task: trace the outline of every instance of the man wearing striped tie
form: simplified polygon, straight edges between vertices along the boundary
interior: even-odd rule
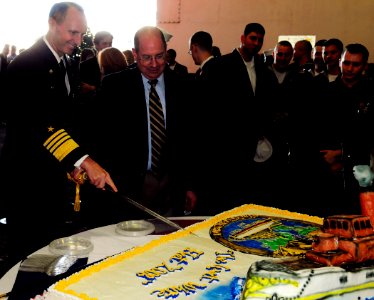
[[[171,195],[175,190],[175,169],[182,169],[184,163],[180,139],[184,138],[184,119],[186,111],[184,104],[191,90],[187,87],[188,81],[175,75],[166,65],[166,43],[162,31],[156,27],[147,26],[140,29],[135,33],[133,53],[138,67],[129,69],[107,76],[103,80],[99,103],[106,103],[100,109],[100,116],[103,120],[98,128],[104,140],[101,156],[108,161],[107,169],[112,171],[113,178],[119,190],[161,214],[168,216],[172,214],[178,197],[171,199]],[[184,199],[184,192],[181,188],[180,199]]]

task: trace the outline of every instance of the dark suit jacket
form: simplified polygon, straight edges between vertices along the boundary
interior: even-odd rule
[[[183,76],[187,76],[188,72],[188,71],[187,67],[177,62],[176,63],[174,68],[174,72],[179,75]]]
[[[67,173],[73,170],[75,162],[87,152],[81,148],[72,128],[71,107],[73,100],[74,92],[68,97],[57,60],[41,38],[34,45],[17,56],[8,67],[7,80],[7,93],[12,96],[8,100],[6,138],[1,157],[1,178],[0,182],[1,206],[5,207],[9,228],[15,234],[22,232],[25,237],[25,248],[32,247],[38,248],[51,241],[50,239],[66,233],[56,230],[66,222],[68,212],[73,212],[71,203],[74,202],[75,190],[75,184],[67,179]],[[66,134],[66,141],[51,147],[50,141],[59,135]],[[74,91],[74,78],[70,77],[71,90]],[[26,244],[27,238],[31,239],[30,244]],[[71,71],[69,62],[67,69]],[[27,234],[24,233],[27,228]]]
[[[219,66],[217,62],[219,60],[215,58],[212,58],[205,63],[200,72],[200,68],[196,73],[196,78],[199,79],[203,79],[203,80],[211,78],[214,74],[215,72],[219,72]]]
[[[222,72],[225,72],[227,74],[225,80],[227,79],[233,84],[240,88],[238,93],[249,96],[254,96],[254,95],[246,67],[238,50],[235,49],[232,53],[226,54],[222,56]],[[273,90],[276,83],[273,77],[270,72],[267,68],[263,61],[263,57],[258,55],[254,57],[255,61],[256,81],[256,97],[262,100],[266,98]]]
[[[100,69],[96,55],[95,57],[90,58],[80,63],[80,81],[83,82],[99,87],[101,82],[101,74]]]
[[[74,95],[74,77],[70,81],[72,90],[71,97],[68,97],[62,85],[59,66],[56,59],[42,39],[39,39],[33,46],[22,53],[9,65],[7,74],[8,92],[12,96],[7,103],[7,136],[3,150],[2,161],[7,173],[5,177],[5,186],[10,188],[4,198],[10,200],[16,198],[22,201],[21,207],[25,209],[29,208],[30,216],[34,214],[34,218],[45,213],[37,210],[42,208],[46,211],[55,209],[58,205],[60,199],[67,201],[65,193],[66,172],[73,170],[73,164],[86,152],[79,147],[68,147],[66,155],[55,157],[52,150],[48,150],[45,144],[48,139],[60,129],[65,130],[72,138],[70,110]],[[30,199],[38,199],[34,204]],[[15,209],[19,209],[19,204],[15,204]],[[13,180],[20,177],[22,173],[22,179]],[[67,67],[70,73],[70,63]],[[20,184],[25,188],[19,188]]]
[[[256,149],[258,139],[264,132],[264,128],[267,124],[265,105],[268,82],[263,82],[265,74],[260,64],[258,67],[256,97],[254,96],[246,68],[239,53],[235,50],[232,54],[226,55],[211,61],[217,64],[206,80],[199,80],[203,100],[195,104],[196,124],[196,136],[198,140],[193,145],[199,145],[190,151],[195,153],[197,158],[191,162],[196,165],[196,176],[193,176],[196,190],[202,195],[203,203],[199,202],[205,207],[199,207],[205,213],[215,213],[252,200],[254,162],[253,159]]]
[[[133,68],[103,77],[102,88],[98,98],[98,104],[100,120],[98,131],[101,138],[97,148],[100,159],[111,173],[121,191],[131,194],[135,197],[140,190],[147,169],[148,151],[147,110],[142,77],[138,68]],[[182,80],[166,67],[164,72],[166,101],[166,119],[167,141],[165,153],[163,160],[164,171],[172,177],[175,170],[182,169],[184,162],[183,155],[180,154],[181,144],[184,135],[182,131],[187,124],[184,120],[186,111],[183,107],[190,90],[183,86],[186,82]]]
[[[4,89],[5,89],[5,79],[8,62],[7,64],[7,57],[6,57],[2,54],[0,54],[0,64],[1,62],[0,69],[0,88],[2,101],[0,99],[2,107],[4,104],[4,100],[6,97],[7,96]],[[5,118],[3,108],[1,112],[0,110],[0,122],[6,121],[5,120]]]
[[[5,55],[1,54],[0,53],[1,63],[0,73],[4,73],[5,75],[6,70],[8,65],[7,58]]]

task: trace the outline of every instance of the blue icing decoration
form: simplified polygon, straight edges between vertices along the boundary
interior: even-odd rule
[[[220,285],[217,287],[213,289],[206,291],[198,297],[198,300],[210,300],[214,299],[227,300],[240,300],[241,293],[243,289],[245,281],[245,278],[235,277],[233,277],[231,281],[226,285]]]

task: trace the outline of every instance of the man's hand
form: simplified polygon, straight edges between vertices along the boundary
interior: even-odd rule
[[[330,150],[326,149],[324,150],[320,150],[320,153],[323,154],[323,158],[324,160],[328,165],[332,173],[338,173],[343,170],[342,155],[342,151],[340,150]]]
[[[197,198],[196,194],[192,191],[187,191],[186,193],[185,206],[184,211],[184,215],[190,215],[195,208],[197,200]]]
[[[81,170],[82,168],[86,173],[91,184],[95,185],[97,188],[104,189],[106,184],[110,186],[113,190],[113,191],[118,192],[118,190],[116,186],[112,180],[111,177],[107,171],[102,168],[99,164],[89,157],[88,157],[82,162],[81,166]],[[74,171],[73,174],[74,179],[78,181],[79,180],[79,176],[81,176],[81,172],[79,171]]]

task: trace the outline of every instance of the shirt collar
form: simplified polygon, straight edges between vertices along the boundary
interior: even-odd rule
[[[58,63],[61,63],[59,62],[63,59],[63,55],[61,58],[57,53],[52,47],[49,43],[47,39],[46,40],[46,36],[43,36],[43,40],[51,51],[55,57]]]
[[[202,69],[205,64],[210,60],[215,57],[213,56],[209,56],[208,58],[201,63],[200,68]]]
[[[163,86],[164,86],[164,73],[163,73],[157,78],[158,82],[158,85]],[[143,82],[143,85],[148,88],[150,87],[149,85],[149,81],[151,81],[147,78],[142,74],[141,74]]]

